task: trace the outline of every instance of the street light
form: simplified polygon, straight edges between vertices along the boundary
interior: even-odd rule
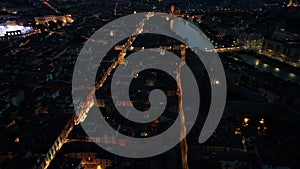
[[[258,122],[261,124],[264,124],[264,119],[262,119]]]

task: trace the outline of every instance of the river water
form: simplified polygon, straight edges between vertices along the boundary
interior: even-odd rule
[[[269,61],[267,60],[269,59],[262,59],[255,57],[255,53],[254,55],[248,54],[238,54],[239,59],[249,65],[253,65],[254,66],[258,69],[258,71],[271,73],[275,76],[284,80],[289,81],[296,83],[300,86],[300,77],[299,70],[290,70],[289,66],[285,66],[282,64],[276,64],[275,62]],[[191,44],[200,44],[196,46],[200,46],[203,47],[202,50],[209,49],[213,49],[213,45],[207,40],[205,35],[201,32],[199,32],[195,29],[195,25],[191,26],[189,25],[193,23],[185,24],[181,24],[177,19],[171,21],[171,25],[170,26],[173,31],[180,34],[183,37],[188,39],[188,43]],[[192,47],[194,46],[190,46],[188,47]]]
[[[296,83],[300,85],[300,83],[299,70],[290,70],[292,69],[287,66],[286,67],[283,63],[281,64],[276,64],[274,60],[274,62],[270,61],[267,60],[269,59],[261,59],[254,56],[256,55],[246,54],[238,54],[238,59],[248,64],[249,65],[255,66],[259,71],[263,72],[267,72],[271,73],[276,77],[280,78],[284,80],[289,81]]]

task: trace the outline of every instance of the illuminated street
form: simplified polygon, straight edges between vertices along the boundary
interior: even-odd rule
[[[41,1],[37,0],[1,0],[0,12],[0,168],[9,169],[200,169],[300,169],[300,138],[299,134],[300,120],[300,2],[295,0],[191,0],[187,1],[161,0],[154,1],[144,0],[74,0],[70,1],[62,0]],[[223,67],[226,78],[226,102],[220,122],[208,140],[200,144],[199,136],[208,120],[208,115],[212,101],[212,85],[223,85],[219,79],[210,79],[209,72]],[[177,139],[166,138],[173,147],[161,153],[145,158],[131,158],[113,153],[130,147],[131,157],[139,157],[138,151],[147,147],[135,145],[134,138],[149,140],[163,135],[179,121],[181,143]],[[172,53],[182,60],[163,64],[172,66],[173,70],[147,69],[147,65],[156,66],[159,62],[151,57],[149,63],[139,62],[133,65],[129,57],[141,51],[146,51],[152,47],[161,59]],[[204,52],[219,56],[221,64],[218,68],[212,67],[207,68],[201,59],[197,58],[193,43],[201,46]],[[167,100],[158,100],[157,104],[166,107],[158,117],[152,118],[157,113],[152,96],[154,90],[160,90]],[[129,117],[136,117],[133,110],[125,112],[118,111],[118,106],[125,108],[133,108],[140,112],[150,113],[142,116],[150,121],[143,123],[137,123]],[[183,101],[183,91],[199,94],[200,103],[198,112],[193,112],[192,106],[193,96]],[[193,83],[183,74],[187,66],[191,71],[199,91],[182,89],[184,85]],[[96,47],[85,48],[87,44],[110,46],[99,65],[95,62],[102,53]],[[150,146],[149,152],[164,150],[163,141],[154,141],[145,142]],[[120,19],[146,12],[145,16],[131,22],[113,23]],[[181,33],[182,40],[158,34],[151,33],[152,29],[161,32]],[[163,19],[166,23],[153,24],[155,13],[170,14]],[[113,130],[106,131],[103,124],[98,122],[96,110],[101,112],[100,120],[105,120]],[[85,78],[86,74],[98,69],[91,87],[85,87],[94,78]],[[118,74],[117,69],[122,67],[133,68],[128,75]],[[119,87],[129,85],[128,91],[118,89],[116,93],[112,92],[112,82]],[[98,39],[94,34],[102,28],[105,34]],[[79,80],[83,83],[73,90],[74,80]],[[172,17],[179,17],[189,23],[184,25]],[[78,63],[87,64],[75,74]],[[194,122],[188,118],[191,112],[197,114]],[[200,42],[199,35],[207,42],[206,46]],[[128,94],[129,101],[121,97],[123,93]],[[119,38],[121,40],[111,45],[111,40]],[[86,92],[85,97],[75,96],[74,92],[79,95]],[[114,23],[111,30],[105,26]],[[128,137],[122,140],[120,133]],[[122,39],[123,33],[130,35]],[[130,83],[123,79],[130,78]],[[186,39],[189,45],[183,44]],[[77,75],[84,78],[76,79]],[[98,145],[104,144],[106,148]],[[115,82],[113,77],[118,78]]]

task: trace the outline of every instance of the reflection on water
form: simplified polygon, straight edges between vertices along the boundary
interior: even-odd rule
[[[180,20],[174,19],[170,21],[170,28],[179,35],[184,38],[188,39],[188,45],[190,48],[197,47],[201,47],[201,50],[214,49],[213,45],[207,39],[203,32],[199,32],[196,27],[196,26],[189,22],[185,24],[180,23]],[[296,75],[296,74],[289,71],[288,68],[280,67],[280,68],[275,66],[268,62],[262,61],[261,59],[255,58],[255,56],[243,54],[239,54],[239,57],[247,64],[255,66],[259,71],[272,73],[274,76],[296,83],[300,85],[300,75]],[[238,59],[233,57],[233,58],[237,60]],[[190,46],[193,44],[195,46]]]
[[[296,74],[289,71],[288,68],[280,67],[272,65],[272,63],[268,63],[261,60],[262,59],[255,58],[255,56],[243,54],[239,54],[238,56],[247,64],[255,66],[259,71],[263,72],[263,71],[271,73],[275,76],[281,78],[285,80],[288,80],[295,83],[300,84],[300,80],[299,75],[296,75]]]
[[[187,22],[184,24],[178,19],[174,19],[170,21],[170,27],[175,33],[188,40],[188,46],[191,47],[189,48],[200,47],[201,50],[210,50],[214,49],[213,45],[212,45],[203,32],[199,31],[195,25],[189,22]]]

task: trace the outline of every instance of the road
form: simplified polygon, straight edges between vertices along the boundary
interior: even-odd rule
[[[182,105],[182,87],[180,74],[181,70],[181,68],[185,63],[185,54],[186,54],[185,50],[185,46],[181,48],[181,61],[177,68],[176,73],[176,78],[178,89],[177,88],[178,101],[179,105],[178,107],[180,111],[179,113],[180,117],[180,126],[181,124],[180,130],[181,130],[180,134],[180,138],[182,138],[181,143],[180,141],[181,155],[182,165],[182,169],[189,169],[188,162],[188,147],[186,137],[186,132],[185,117]]]
[[[64,143],[68,143],[68,137],[74,126],[74,125],[78,125],[79,123],[84,121],[91,107],[95,104],[94,101],[94,97],[95,91],[101,88],[107,79],[113,69],[115,69],[119,64],[123,64],[124,63],[124,59],[126,55],[127,50],[128,50],[136,39],[138,35],[143,30],[144,22],[149,18],[153,16],[150,12],[141,21],[138,25],[139,25],[135,31],[132,36],[130,36],[126,43],[122,46],[122,50],[121,51],[118,55],[117,59],[115,59],[113,63],[104,74],[104,75],[98,83],[97,83],[95,88],[91,89],[91,91],[88,96],[85,102],[83,103],[81,111],[75,115],[73,117],[67,124],[53,145],[50,149],[40,166],[39,169],[47,169],[57,153],[58,152],[59,152]]]
[[[110,75],[112,70],[113,70],[120,64],[126,63],[124,58],[125,58],[127,50],[131,47],[133,43],[136,39],[138,35],[137,34],[141,33],[141,30],[143,30],[144,23],[150,15],[151,18],[150,12],[149,14],[148,12],[149,16],[147,16],[137,25],[141,26],[136,29],[132,36],[130,36],[126,43],[123,45],[122,46],[121,51],[113,63],[107,70],[104,74],[103,76],[98,83],[97,83],[95,88],[93,88],[89,94],[85,103],[83,106],[83,108],[80,112],[75,122],[76,125],[80,124],[79,123],[84,121],[90,109],[94,104],[94,99],[93,99],[95,91],[101,88],[107,79]]]
[[[55,13],[60,14],[62,13],[48,2],[46,1],[44,1],[43,4],[44,4],[54,11]]]
[[[62,132],[57,139],[59,143],[53,145],[47,154],[45,159],[39,169],[47,169],[54,158],[57,152],[59,152],[64,143],[71,142],[82,142],[80,141],[87,142],[95,141],[97,142],[102,141],[115,144],[118,143],[114,141],[95,139],[91,138],[82,140],[74,139],[67,139],[74,126],[79,124],[79,123],[84,121],[91,107],[95,104],[94,99],[94,95],[96,91],[101,88],[106,81],[110,74],[112,70],[116,68],[120,64],[125,63],[125,59],[126,53],[131,47],[133,43],[136,39],[139,33],[143,31],[144,22],[148,19],[154,15],[149,12],[143,20],[138,24],[139,26],[135,31],[132,36],[130,36],[125,44],[121,46],[121,50],[117,57],[113,62],[111,66],[106,71],[103,76],[93,89],[92,88],[82,107],[81,111],[74,116]],[[180,76],[181,66],[185,64],[185,53],[186,46],[181,45],[171,49],[176,50],[181,50],[181,62],[177,70],[176,78],[178,85],[178,89],[177,94],[179,99],[179,103],[181,126],[181,133],[180,137],[184,139],[180,142],[181,151],[182,165],[183,169],[188,169],[188,161],[187,157],[188,147],[186,137],[186,133],[185,118],[184,113],[182,107],[182,93]]]

